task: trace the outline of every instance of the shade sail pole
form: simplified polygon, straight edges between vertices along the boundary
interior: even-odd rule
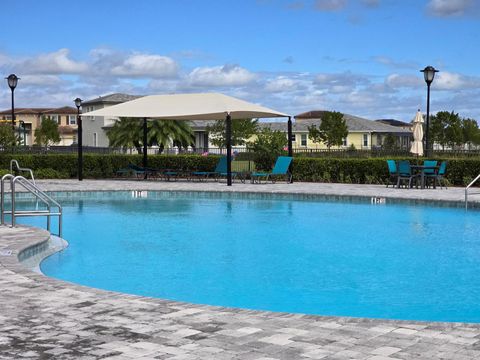
[[[231,153],[231,117],[230,113],[227,113],[226,120],[226,138],[227,158],[227,186],[231,186],[232,184],[231,162],[232,158]]]
[[[147,152],[147,135],[148,131],[147,124],[147,118],[144,118],[143,121],[143,166],[145,170],[145,174],[144,176],[145,180],[147,177],[147,173],[146,169],[148,165]]]
[[[288,156],[291,157],[293,156],[292,141],[292,125],[291,116],[289,116],[288,119],[288,140]]]
[[[287,126],[288,124],[288,155],[289,157],[293,157],[292,138],[292,125],[291,116],[289,116]],[[290,183],[293,183],[293,176],[291,176],[290,181]],[[290,173],[291,171],[291,164],[290,166]]]

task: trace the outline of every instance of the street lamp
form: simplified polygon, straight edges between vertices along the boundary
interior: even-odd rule
[[[427,114],[426,121],[425,144],[425,154],[428,158],[429,154],[430,147],[429,140],[429,123],[430,101],[430,86],[434,79],[435,75],[436,72],[440,72],[431,66],[427,66],[423,70],[419,70],[424,73],[424,78],[427,85]]]
[[[15,74],[11,74],[6,78],[11,91],[11,108],[12,124],[12,128],[15,132],[15,122],[14,103],[14,91],[17,85],[19,79]]]
[[[77,108],[77,132],[78,140],[77,138],[78,160],[78,180],[81,181],[83,180],[83,158],[82,137],[82,120],[80,116],[80,108],[82,104],[82,100],[80,98],[76,98],[74,101],[75,105]]]

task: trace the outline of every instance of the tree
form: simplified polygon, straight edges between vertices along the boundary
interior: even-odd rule
[[[447,144],[452,148],[463,144],[463,139],[462,122],[459,116],[459,114],[452,111],[451,113],[447,113],[446,120],[445,135]]]
[[[34,135],[36,144],[42,146],[48,146],[60,142],[61,139],[59,134],[58,123],[54,120],[48,116],[49,117],[42,116],[41,123],[39,127],[35,129]]]
[[[147,126],[148,131],[147,138],[147,146],[158,145],[161,153],[172,141],[181,147],[193,145],[194,141],[193,132],[186,121],[170,120],[161,120],[158,119],[147,122]],[[121,117],[111,128],[106,131],[110,147],[123,147],[128,148],[135,147],[139,154],[142,153],[143,141],[143,122],[136,118]]]
[[[383,141],[382,148],[385,150],[394,150],[398,148],[396,138],[392,133],[388,133],[385,137]]]
[[[15,135],[11,125],[9,124],[0,124],[0,149],[5,150],[3,149],[11,148],[11,147],[16,145],[17,141],[17,139]]]
[[[445,131],[446,125],[446,118],[449,113],[447,112],[438,112],[437,114],[430,117],[430,121],[429,128],[430,126],[429,136],[431,140],[431,144],[438,143],[444,148],[447,143]]]
[[[467,118],[462,119],[463,142],[467,144],[468,145],[468,149],[470,150],[472,144],[477,145],[480,143],[480,129],[479,129],[477,121],[473,119]]]
[[[257,169],[262,170],[270,170],[278,156],[282,155],[285,151],[284,149],[288,142],[285,133],[277,130],[273,131],[270,127],[265,127],[260,131],[258,132],[255,140],[247,144],[248,149],[254,152],[254,159]]]
[[[258,120],[254,119],[240,119],[236,120],[232,120],[232,129],[231,136],[232,146],[245,145],[249,138],[258,133]],[[212,125],[207,127],[207,131],[209,132],[211,141],[212,144],[220,148],[226,148],[226,120],[218,120]]]
[[[338,112],[333,112],[325,111],[322,117],[321,123],[318,129],[313,125],[308,127],[309,134],[309,138],[314,142],[324,142],[329,150],[333,146],[339,146],[343,144],[343,140],[348,136],[348,128],[345,120],[342,113]]]

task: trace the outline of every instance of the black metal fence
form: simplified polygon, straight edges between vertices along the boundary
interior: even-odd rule
[[[411,157],[412,155],[408,150],[404,149],[309,149],[303,149],[297,148],[293,150],[294,156],[305,157],[330,158],[364,158],[387,157]],[[33,146],[17,146],[13,148],[3,149],[0,148],[0,152],[23,154],[45,154],[52,153],[57,154],[62,153],[66,154],[78,152],[77,146],[73,145],[71,146],[51,146],[47,147]],[[226,148],[196,148],[198,149],[166,148],[161,150],[157,147],[149,147],[146,152],[151,155],[158,154],[166,154],[170,155],[181,154],[216,155],[226,155]],[[455,158],[476,157],[480,157],[480,149],[464,150],[440,150],[433,150],[431,157]],[[97,147],[83,146],[83,153],[110,154],[139,154],[138,150],[133,148],[129,149],[105,147]],[[250,159],[252,154],[246,147],[235,147],[231,150],[236,154],[241,154],[240,158]],[[142,149],[139,149],[141,154]]]

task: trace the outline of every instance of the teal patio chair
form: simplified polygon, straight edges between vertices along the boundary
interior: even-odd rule
[[[444,185],[446,189],[447,188],[445,180],[447,161],[442,161],[438,170],[438,172],[435,172],[431,174],[426,175],[426,177],[427,183],[430,178],[433,182],[433,185],[438,184],[441,188],[442,190]],[[442,185],[443,182],[443,186]]]
[[[290,165],[292,161],[292,157],[284,156],[279,156],[276,161],[274,167],[270,173],[260,172],[255,172],[251,174],[251,183],[256,183],[254,182],[260,183],[262,178],[265,178],[265,183],[270,179],[274,183],[276,178],[283,176],[285,176],[287,183],[291,183],[292,175],[289,170]]]
[[[217,178],[223,174],[227,172],[227,158],[226,156],[222,156],[218,161],[216,166],[214,170],[212,171],[195,171],[191,173],[191,178],[194,179],[205,180],[211,177]]]
[[[400,188],[402,181],[408,181],[408,187],[411,188],[413,180],[417,181],[417,175],[412,173],[412,171],[411,166],[409,161],[403,160],[404,161],[399,161],[398,166],[397,188]]]
[[[392,185],[393,188],[397,184],[398,176],[398,171],[396,161],[392,160],[386,160],[387,162],[389,174],[389,177],[387,181],[388,181],[386,187],[388,188],[389,185]]]
[[[435,186],[435,176],[437,172],[436,166],[437,166],[438,161],[436,160],[424,160],[423,165],[426,168],[422,169],[425,180],[425,186],[428,186],[428,183],[430,179],[434,179],[433,180]]]

